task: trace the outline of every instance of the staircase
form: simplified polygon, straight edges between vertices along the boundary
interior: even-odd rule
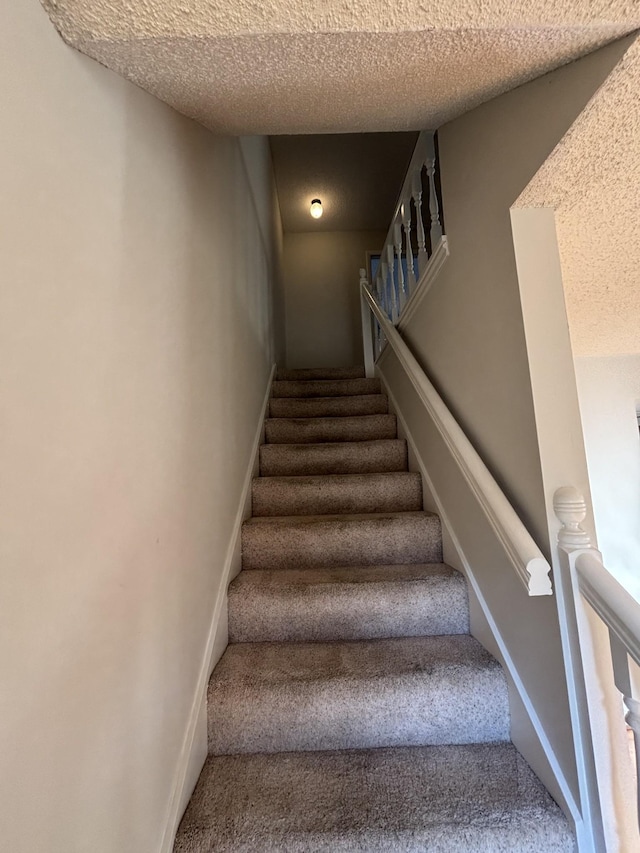
[[[211,678],[208,696],[209,757],[178,831],[174,853],[362,851],[431,851],[439,853],[574,851],[576,845],[564,816],[509,740],[509,707],[505,678],[497,661],[470,635],[466,584],[461,574],[443,564],[439,518],[422,510],[421,477],[407,470],[407,443],[397,438],[396,423],[377,379],[366,379],[361,368],[333,370],[281,371],[273,386],[260,461],[260,477],[253,482],[253,517],[242,527],[243,570],[229,587],[229,645]]]

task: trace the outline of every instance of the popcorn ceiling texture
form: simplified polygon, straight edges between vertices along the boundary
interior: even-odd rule
[[[566,302],[573,348],[575,356],[603,356],[640,353],[640,39],[635,39],[619,63],[518,199],[516,207],[544,206],[555,209]]]
[[[626,0],[586,4],[580,0],[532,2],[501,0],[479,4],[473,0],[459,0],[455,3],[373,0],[292,3],[276,0],[266,3],[193,0],[177,4],[164,0],[131,3],[124,0],[42,0],[52,20],[69,43],[216,132],[235,134],[280,134],[398,130],[435,127],[483,101],[584,54],[640,26],[639,4]]]

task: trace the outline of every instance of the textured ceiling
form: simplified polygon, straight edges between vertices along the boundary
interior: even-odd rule
[[[42,0],[65,40],[216,132],[235,134],[288,134],[402,130],[435,127],[483,101],[592,50],[640,26],[639,0],[397,0],[295,0],[138,0]]]
[[[271,138],[272,156],[284,231],[300,231],[387,230],[392,217],[399,190],[402,185],[417,137],[417,133],[373,133],[369,134],[340,135],[275,136]],[[322,200],[324,211],[322,218],[314,221],[309,214],[310,201],[316,196]]]
[[[555,209],[566,304],[574,353],[579,356],[608,356],[640,352],[640,41],[638,37],[516,202],[516,207],[543,206]]]

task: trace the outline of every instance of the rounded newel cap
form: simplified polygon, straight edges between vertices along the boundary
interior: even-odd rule
[[[583,547],[591,545],[588,534],[581,528],[581,522],[585,519],[587,512],[587,506],[584,497],[576,487],[566,486],[556,490],[553,501],[555,514],[563,526],[558,535],[558,539],[561,544]]]
[[[554,509],[559,518],[559,513],[582,513],[579,520],[583,520],[586,515],[586,503],[583,496],[576,487],[570,486],[567,486],[557,489],[554,495]]]

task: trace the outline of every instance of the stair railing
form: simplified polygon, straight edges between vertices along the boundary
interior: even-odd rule
[[[633,733],[636,765],[636,777],[640,777],[640,605],[605,568],[601,553],[595,549],[587,532],[583,529],[582,524],[587,514],[586,501],[575,487],[564,487],[557,490],[554,496],[554,511],[562,526],[558,534],[558,550],[562,574],[568,578],[574,599],[574,612],[578,623],[585,603],[589,605],[608,629],[610,650],[615,684],[627,709],[625,720]],[[581,655],[577,623],[573,634],[576,645],[576,656]],[[640,784],[638,788],[637,816],[640,828]],[[585,715],[589,712],[584,707],[581,714]]]
[[[428,287],[429,271],[439,259],[449,254],[445,236],[438,190],[439,182],[439,167],[435,132],[423,131],[419,135],[389,228],[373,283],[372,289],[387,318],[396,326],[418,294]],[[374,323],[374,354],[379,355],[385,343],[381,330]],[[363,337],[365,348],[371,335],[370,318],[363,315]],[[366,271],[361,269],[361,275],[366,278]]]
[[[394,352],[469,486],[477,498],[514,569],[529,594],[533,596],[553,594],[549,575],[551,567],[479,455],[394,326],[373,295],[361,270],[361,295],[363,307],[363,322],[369,322],[372,314],[381,333]],[[370,345],[368,353],[371,358],[373,349]],[[365,306],[370,317],[365,318]]]

